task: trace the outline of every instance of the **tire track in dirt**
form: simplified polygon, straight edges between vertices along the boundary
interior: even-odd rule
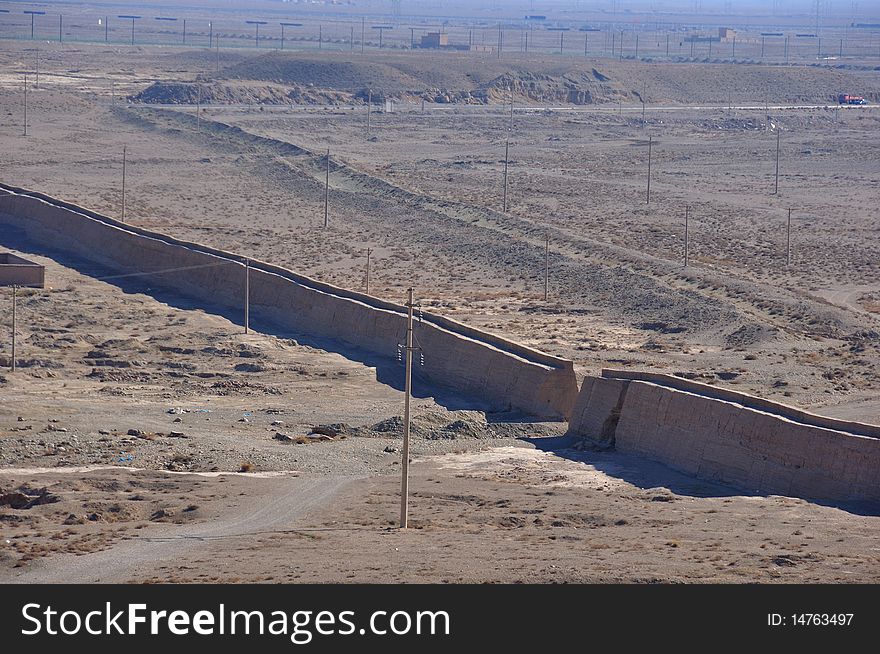
[[[252,538],[256,533],[289,530],[302,518],[326,504],[355,477],[318,476],[265,480],[264,492],[259,495],[249,495],[249,501],[243,505],[229,510],[219,520],[188,525],[169,525],[155,526],[141,536],[119,542],[107,549],[84,555],[60,555],[44,561],[6,579],[6,583],[113,583],[126,582],[152,576],[162,563],[171,562],[184,555],[190,555],[217,540],[242,537]]]

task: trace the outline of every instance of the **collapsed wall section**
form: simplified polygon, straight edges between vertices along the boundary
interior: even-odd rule
[[[880,503],[880,439],[861,433],[833,429],[783,415],[787,409],[798,410],[764,400],[769,406],[765,409],[753,408],[730,400],[711,396],[719,389],[689,381],[695,392],[635,378],[641,373],[629,373],[627,379],[600,377],[586,379],[573,411],[569,431],[604,445],[612,443],[618,451],[641,455],[697,477],[733,485],[749,492],[776,494],[845,503],[856,501]],[[851,423],[856,431],[871,432],[876,426]]]
[[[139,273],[152,283],[210,307],[241,310],[245,295],[245,261],[242,256],[141,229],[37,193],[0,184],[0,223],[22,230],[29,240],[124,273]],[[578,391],[572,362],[554,357],[430,313],[424,313],[413,329],[426,359],[418,373],[429,383],[477,400],[492,410],[514,410],[549,419],[567,419]],[[285,329],[345,343],[369,354],[393,358],[406,332],[406,307],[316,281],[272,264],[251,260],[249,269],[250,315],[264,318]]]

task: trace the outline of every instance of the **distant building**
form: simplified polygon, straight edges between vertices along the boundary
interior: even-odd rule
[[[734,40],[738,34],[735,29],[723,27],[719,29],[719,41],[726,42]]]
[[[421,36],[421,48],[435,49],[449,47],[449,38],[448,34],[439,32],[431,32]]]

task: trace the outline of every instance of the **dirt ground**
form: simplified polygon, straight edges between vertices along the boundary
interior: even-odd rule
[[[880,90],[876,71],[838,70],[773,69],[780,96],[763,105],[768,72],[761,66],[727,66],[718,76],[740,76],[728,105],[715,90],[690,103],[684,83],[707,85],[720,66],[588,62],[617,86],[602,102],[578,106],[516,97],[510,143],[508,213],[500,211],[505,144],[511,119],[503,93],[489,104],[435,104],[404,97],[392,113],[367,110],[356,90],[339,83],[327,105],[210,105],[161,107],[126,102],[158,80],[189,83],[214,71],[214,53],[168,48],[41,45],[39,86],[29,88],[29,136],[23,137],[21,73],[32,70],[33,44],[0,40],[0,179],[119,216],[122,148],[127,147],[127,218],[136,224],[287,266],[335,284],[363,289],[367,249],[372,251],[371,294],[399,302],[411,284],[426,307],[574,361],[580,375],[611,366],[655,369],[744,390],[830,415],[872,422],[880,421],[880,261],[877,256],[878,119],[875,107],[825,108],[831,87]],[[402,392],[377,381],[376,369],[327,350],[300,334],[241,333],[240,317],[212,315],[132,280],[0,236],[0,245],[46,264],[49,289],[20,297],[19,372],[0,376],[0,579],[107,581],[878,581],[877,517],[854,507],[825,507],[790,498],[748,496],[741,490],[705,486],[645,460],[572,449],[563,424],[536,424],[474,410],[451,411],[427,388],[416,401],[411,531],[396,532]],[[222,66],[259,77],[267,61],[246,52],[223,52]],[[326,148],[332,157],[329,229],[321,229]],[[9,363],[8,301],[3,299],[0,363]],[[682,267],[684,206],[689,207],[690,267]],[[779,193],[774,195],[776,130],[782,127]],[[785,266],[785,225],[792,207],[792,265]],[[551,298],[542,299],[547,236]],[[647,139],[651,138],[651,199],[646,203]],[[638,95],[652,79],[644,120]],[[431,71],[428,54],[411,71]],[[390,67],[396,55],[382,54],[375,61]]]

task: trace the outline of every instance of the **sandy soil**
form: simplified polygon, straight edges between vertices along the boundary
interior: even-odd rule
[[[701,483],[646,461],[613,453],[584,453],[568,449],[557,439],[538,439],[526,444],[415,460],[411,478],[410,530],[398,530],[399,478],[391,475],[358,479],[311,475],[257,479],[239,475],[213,478],[102,471],[72,475],[0,473],[3,482],[27,478],[44,485],[58,503],[35,506],[5,528],[4,565],[0,579],[15,582],[430,582],[434,583],[489,582],[787,582],[877,582],[880,577],[880,550],[876,542],[878,518],[783,497],[750,497],[728,488]],[[98,512],[98,518],[77,519],[83,508]]]
[[[508,109],[504,106],[399,106],[393,114],[373,112],[368,140],[364,103],[312,107],[210,106],[197,126],[194,108],[127,106],[123,100],[158,79],[190,82],[216,65],[213,53],[78,45],[42,51],[40,86],[29,91],[29,137],[22,137],[20,73],[31,66],[30,44],[0,42],[0,141],[3,147],[2,179],[118,216],[122,147],[128,150],[128,219],[141,225],[287,266],[343,286],[363,288],[366,250],[372,249],[371,293],[399,302],[413,284],[424,306],[574,360],[580,373],[625,366],[675,372],[851,419],[880,421],[880,291],[876,253],[878,114],[875,109],[648,107],[643,124],[640,104],[631,93],[622,107],[517,105],[511,149],[509,213],[499,211]],[[50,288],[20,298],[20,372],[0,376],[1,579],[48,580],[582,581],[877,581],[876,518],[853,507],[823,507],[788,498],[750,497],[735,489],[708,487],[642,460],[568,449],[564,424],[531,424],[475,411],[452,411],[429,389],[419,389],[414,447],[412,530],[395,532],[402,393],[377,380],[377,371],[300,334],[241,333],[240,317],[207,314],[135,281],[45,252],[0,233],[0,245],[46,264]],[[321,229],[325,148],[332,150],[330,229]],[[740,102],[754,103],[764,72],[743,66]],[[794,69],[791,89],[820,100],[828,90]],[[683,206],[690,206],[691,267],[681,267]],[[783,128],[780,194],[772,195],[776,132]],[[787,207],[794,207],[792,266],[783,265]],[[653,137],[651,204],[645,204],[646,138]],[[550,235],[550,301],[542,301],[545,236]],[[8,363],[8,302],[3,300],[0,363]],[[836,72],[854,86],[872,77],[870,71]],[[246,66],[250,54],[224,53],[223,65]],[[674,87],[675,71],[659,68],[664,85]],[[618,68],[632,91],[639,73]],[[333,425],[336,437],[310,433],[319,425]],[[276,506],[249,524],[254,507]],[[247,473],[205,478],[193,472]]]

